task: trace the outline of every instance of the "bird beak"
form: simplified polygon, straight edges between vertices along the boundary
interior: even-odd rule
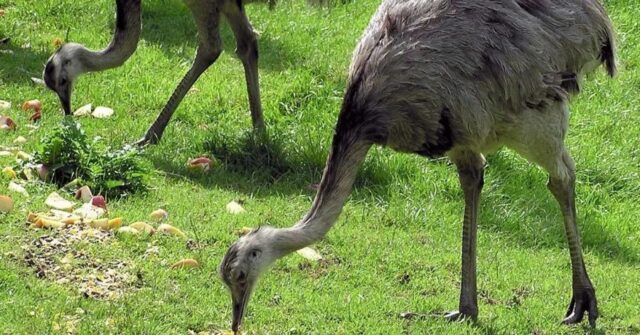
[[[71,114],[71,106],[70,102],[71,98],[71,87],[69,86],[65,86],[67,87],[62,88],[58,91],[55,92],[57,93],[63,108],[65,116],[67,116]]]
[[[248,303],[249,297],[251,292],[247,289],[238,291],[239,294],[232,294],[232,329],[234,332],[234,334],[237,333],[243,319],[245,309]]]

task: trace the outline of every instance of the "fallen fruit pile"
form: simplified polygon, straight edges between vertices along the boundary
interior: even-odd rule
[[[150,214],[150,218],[160,224],[155,228],[147,222],[134,222],[127,226],[122,226],[123,221],[120,217],[109,218],[105,199],[101,195],[93,196],[88,186],[82,186],[75,192],[77,200],[81,200],[85,201],[80,207],[76,208],[77,203],[66,199],[56,192],[51,193],[45,200],[45,204],[50,208],[48,212],[42,213],[29,213],[27,220],[31,228],[39,228],[60,229],[72,225],[86,225],[94,229],[107,230],[111,230],[121,234],[138,234],[142,233],[151,234],[158,232],[183,238],[187,238],[186,234],[179,229],[167,223],[163,223],[168,217],[168,213],[160,208]]]

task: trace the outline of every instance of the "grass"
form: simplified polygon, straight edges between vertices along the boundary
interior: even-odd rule
[[[620,73],[613,81],[600,73],[591,76],[572,105],[571,127],[567,141],[578,167],[577,208],[587,267],[597,290],[601,315],[597,330],[559,325],[571,294],[569,257],[559,211],[546,186],[545,173],[506,149],[489,157],[482,202],[478,246],[479,323],[449,324],[436,318],[401,319],[398,315],[406,310],[427,314],[456,309],[459,287],[462,196],[454,169],[445,159],[432,162],[377,147],[369,156],[338,224],[316,247],[328,261],[311,265],[295,254],[278,262],[259,284],[243,327],[248,334],[578,334],[637,334],[640,330],[640,230],[637,223],[640,212],[640,97],[637,93],[640,86],[640,3],[628,0],[605,1],[618,33]],[[241,63],[233,55],[234,43],[229,29],[224,28],[225,53],[195,85],[198,90],[184,99],[159,145],[146,150],[145,157],[155,168],[151,191],[108,203],[112,216],[121,216],[128,222],[147,220],[149,212],[161,206],[169,211],[171,223],[183,229],[196,244],[161,236],[134,238],[116,237],[103,244],[77,244],[76,249],[102,261],[123,261],[137,283],[120,298],[108,300],[82,297],[75,286],[39,278],[25,262],[22,246],[50,232],[26,229],[23,221],[28,211],[44,210],[44,199],[55,187],[36,183],[27,185],[31,198],[14,195],[17,209],[8,215],[0,214],[0,334],[86,333],[151,334],[181,334],[230,328],[230,298],[216,272],[219,261],[240,227],[267,224],[282,227],[292,225],[308,210],[314,193],[306,186],[319,181],[340,104],[351,52],[379,1],[359,0],[319,9],[299,1],[281,2],[273,11],[256,4],[246,9],[261,37],[259,43],[262,98],[272,142],[267,148],[255,146],[249,138],[250,120]],[[80,121],[90,137],[98,136],[114,148],[134,141],[142,135],[191,63],[196,48],[195,29],[187,8],[178,0],[143,1],[143,38],[135,55],[121,68],[82,77],[77,83],[73,103],[76,108],[87,103],[110,106],[117,112],[111,120],[84,119]],[[79,0],[0,0],[7,14],[0,18],[0,37],[12,37],[7,47],[13,54],[0,53],[0,98],[16,105],[37,97],[45,106],[39,131],[20,126],[16,133],[0,133],[0,144],[10,143],[17,135],[28,137],[27,152],[62,119],[56,95],[30,83],[29,77],[40,75],[44,62],[54,50],[51,41],[58,36],[99,49],[109,42],[114,23],[114,2]],[[183,167],[188,158],[211,153],[221,163],[207,174],[189,172]],[[187,256],[199,259],[203,267],[189,271],[170,270],[168,265]],[[225,204],[234,199],[244,199],[247,213],[238,216],[226,213]],[[15,107],[8,113],[21,125],[27,124],[27,115]],[[0,192],[6,195],[8,180],[1,179]],[[157,247],[158,254],[144,256],[149,247]]]

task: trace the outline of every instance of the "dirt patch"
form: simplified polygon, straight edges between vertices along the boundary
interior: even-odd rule
[[[52,230],[50,234],[41,236],[22,246],[24,253],[23,259],[26,265],[33,270],[38,278],[50,280],[64,286],[77,289],[79,293],[88,298],[101,299],[116,299],[124,294],[127,290],[134,289],[137,277],[131,274],[131,269],[125,261],[113,260],[105,261],[79,249],[78,243],[109,244],[113,237],[113,232],[98,230],[82,225],[72,225],[66,228],[58,230]]]

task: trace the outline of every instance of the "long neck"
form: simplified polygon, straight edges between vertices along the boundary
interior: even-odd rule
[[[81,50],[80,57],[81,61],[87,71],[100,71],[120,66],[135,52],[141,33],[141,0],[116,0],[116,26],[114,35],[112,41],[105,49],[98,51],[92,51],[85,49]]]
[[[364,160],[371,145],[369,142],[358,139],[354,132],[350,134],[343,134],[337,133],[334,137],[332,146],[318,191],[311,209],[301,221],[292,227],[278,230],[279,238],[275,239],[281,244],[279,248],[287,253],[307,246],[324,237],[334,224],[342,210],[344,204],[350,193],[359,168]]]

